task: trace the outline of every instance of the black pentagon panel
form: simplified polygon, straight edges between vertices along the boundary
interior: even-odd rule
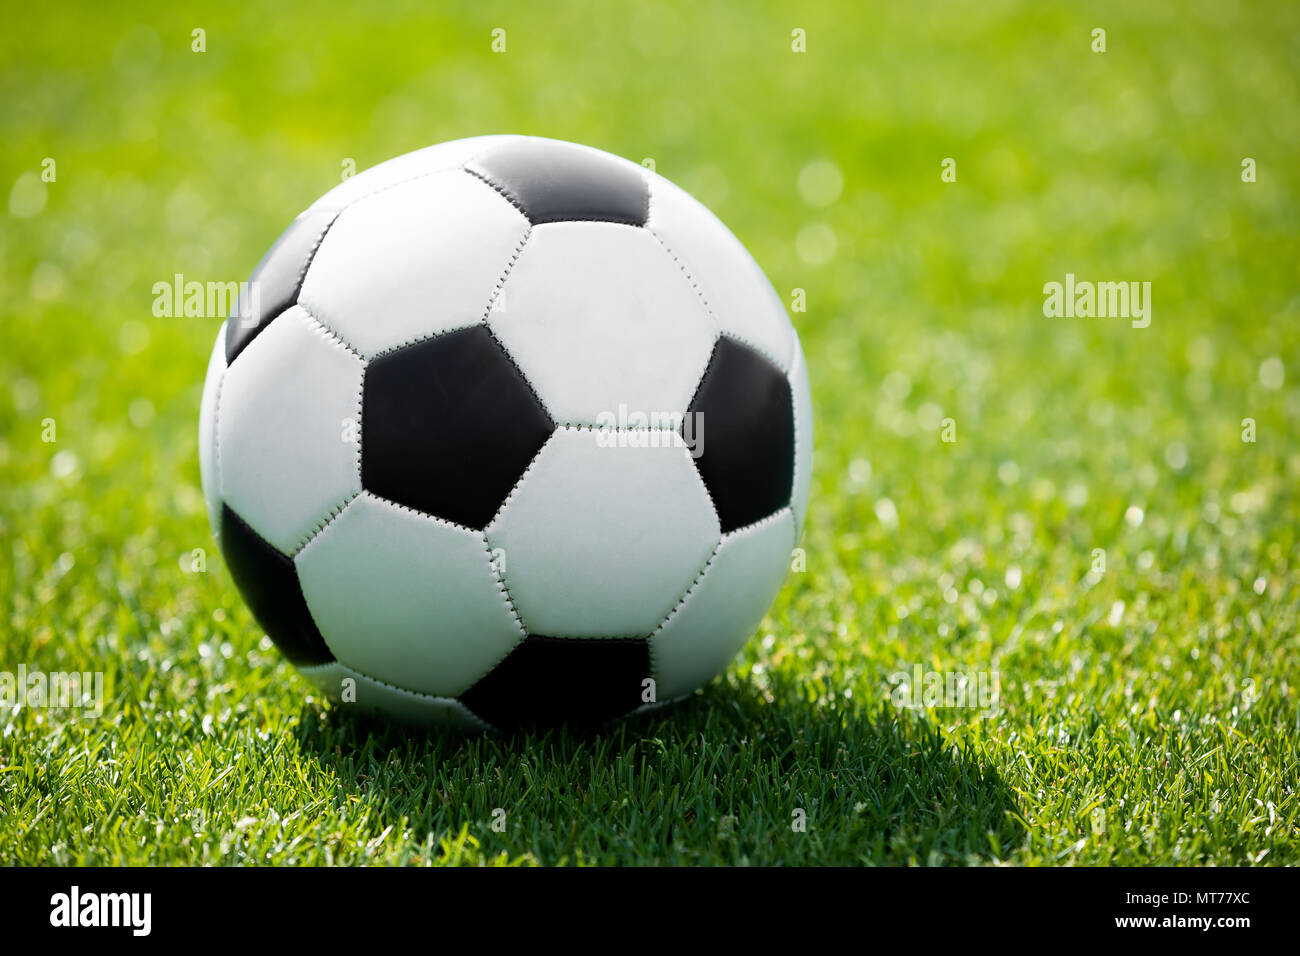
[[[220,546],[235,583],[256,619],[287,659],[296,665],[307,666],[333,662],[335,658],[324,641],[307,607],[293,561],[263,539],[224,503],[221,516]]]
[[[643,639],[601,639],[557,638],[532,635],[525,639],[501,663],[459,698],[476,715],[499,729],[560,724],[591,725],[623,716],[642,705],[643,682],[652,675],[648,643]]]
[[[366,366],[363,391],[362,484],[367,490],[397,503],[472,528],[484,528],[555,426],[512,361],[488,330],[480,325],[441,335],[377,357]]]
[[[725,336],[718,340],[688,414],[700,415],[695,437],[701,447],[695,462],[716,508],[723,533],[751,524],[785,507],[791,500],[795,456],[794,411],[789,380],[772,362],[751,348]]]
[[[242,296],[228,319],[226,341],[226,356],[228,365],[275,318],[295,303],[308,267],[325,234],[338,214],[338,210],[322,208],[309,210],[297,218],[280,237],[258,264],[249,280],[249,289],[256,289],[256,301],[248,306],[250,314],[244,315],[246,305]]]
[[[541,139],[525,139],[504,144],[470,162],[465,168],[485,180],[518,207],[533,224],[568,221],[604,221],[643,226],[648,214],[649,191],[647,182],[638,171],[613,159],[567,143]]]

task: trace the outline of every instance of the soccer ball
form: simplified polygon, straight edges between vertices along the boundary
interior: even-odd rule
[[[211,523],[235,583],[257,620],[291,663],[330,695],[408,721],[500,729],[533,724],[599,722],[690,694],[721,671],[759,624],[783,580],[807,510],[812,450],[812,416],[807,375],[796,333],[767,278],[730,231],[688,194],[646,168],[584,146],[521,135],[458,140],[406,154],[345,181],[302,213],[261,260],[215,343],[207,373],[199,426],[202,482]]]

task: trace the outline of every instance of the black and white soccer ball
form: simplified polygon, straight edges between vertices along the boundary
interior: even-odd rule
[[[807,375],[796,333],[768,279],[732,233],[688,193],[643,167],[594,149],[542,138],[487,135],[408,153],[343,182],[300,215],[255,268],[246,298],[221,329],[208,367],[200,420],[201,478],[212,524],[235,583],[261,626],[290,661],[327,693],[416,723],[452,721],[480,728],[603,720],[690,694],[720,672],[758,626],[785,577],[807,507],[812,451],[812,416]]]

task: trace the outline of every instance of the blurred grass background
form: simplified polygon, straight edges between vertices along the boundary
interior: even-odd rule
[[[584,3],[396,3],[9,6],[0,35],[0,308],[8,338],[0,356],[0,592],[5,600],[0,669],[104,670],[109,698],[101,719],[17,707],[0,714],[0,862],[1300,863],[1296,415],[1300,408],[1300,6],[1282,2],[818,4],[667,3],[629,13]],[[198,487],[196,423],[206,357],[220,320],[153,316],[155,281],[242,279],[292,216],[337,182],[348,158],[360,169],[431,142],[492,132],[525,132],[587,143],[655,166],[711,206],[748,245],[787,302],[802,288],[808,310],[793,314],[812,374],[818,442],[806,561],[730,673],[686,707],[579,739],[567,733],[465,741],[358,724],[317,700],[257,631],[214,551]],[[1086,280],[1152,282],[1153,320],[1044,318],[1042,286],[1069,273]],[[893,707],[889,676],[917,665],[930,672],[998,671],[1001,713]],[[189,572],[193,548],[208,550],[208,573]],[[1257,182],[1242,182],[1243,158],[1257,161]],[[508,810],[505,833],[490,828],[494,808]],[[206,53],[191,52],[193,29],[206,30]],[[492,29],[506,30],[506,52],[492,53]],[[794,810],[807,811],[808,832],[791,831]],[[1094,28],[1106,29],[1106,53],[1092,52]]]

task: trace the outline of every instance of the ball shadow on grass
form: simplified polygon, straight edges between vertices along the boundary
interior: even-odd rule
[[[864,705],[836,697],[810,697],[807,689],[775,680],[764,690],[747,681],[727,679],[678,704],[591,729],[555,728],[489,736],[400,727],[335,706],[304,705],[297,735],[299,744],[337,784],[334,801],[366,804],[380,829],[391,825],[415,846],[437,848],[439,838],[466,825],[487,854],[530,855],[540,862],[819,864],[958,864],[999,862],[1025,840],[1015,797],[991,767],[981,765],[949,744],[932,718],[884,704]],[[411,862],[424,862],[427,854],[413,852]]]

